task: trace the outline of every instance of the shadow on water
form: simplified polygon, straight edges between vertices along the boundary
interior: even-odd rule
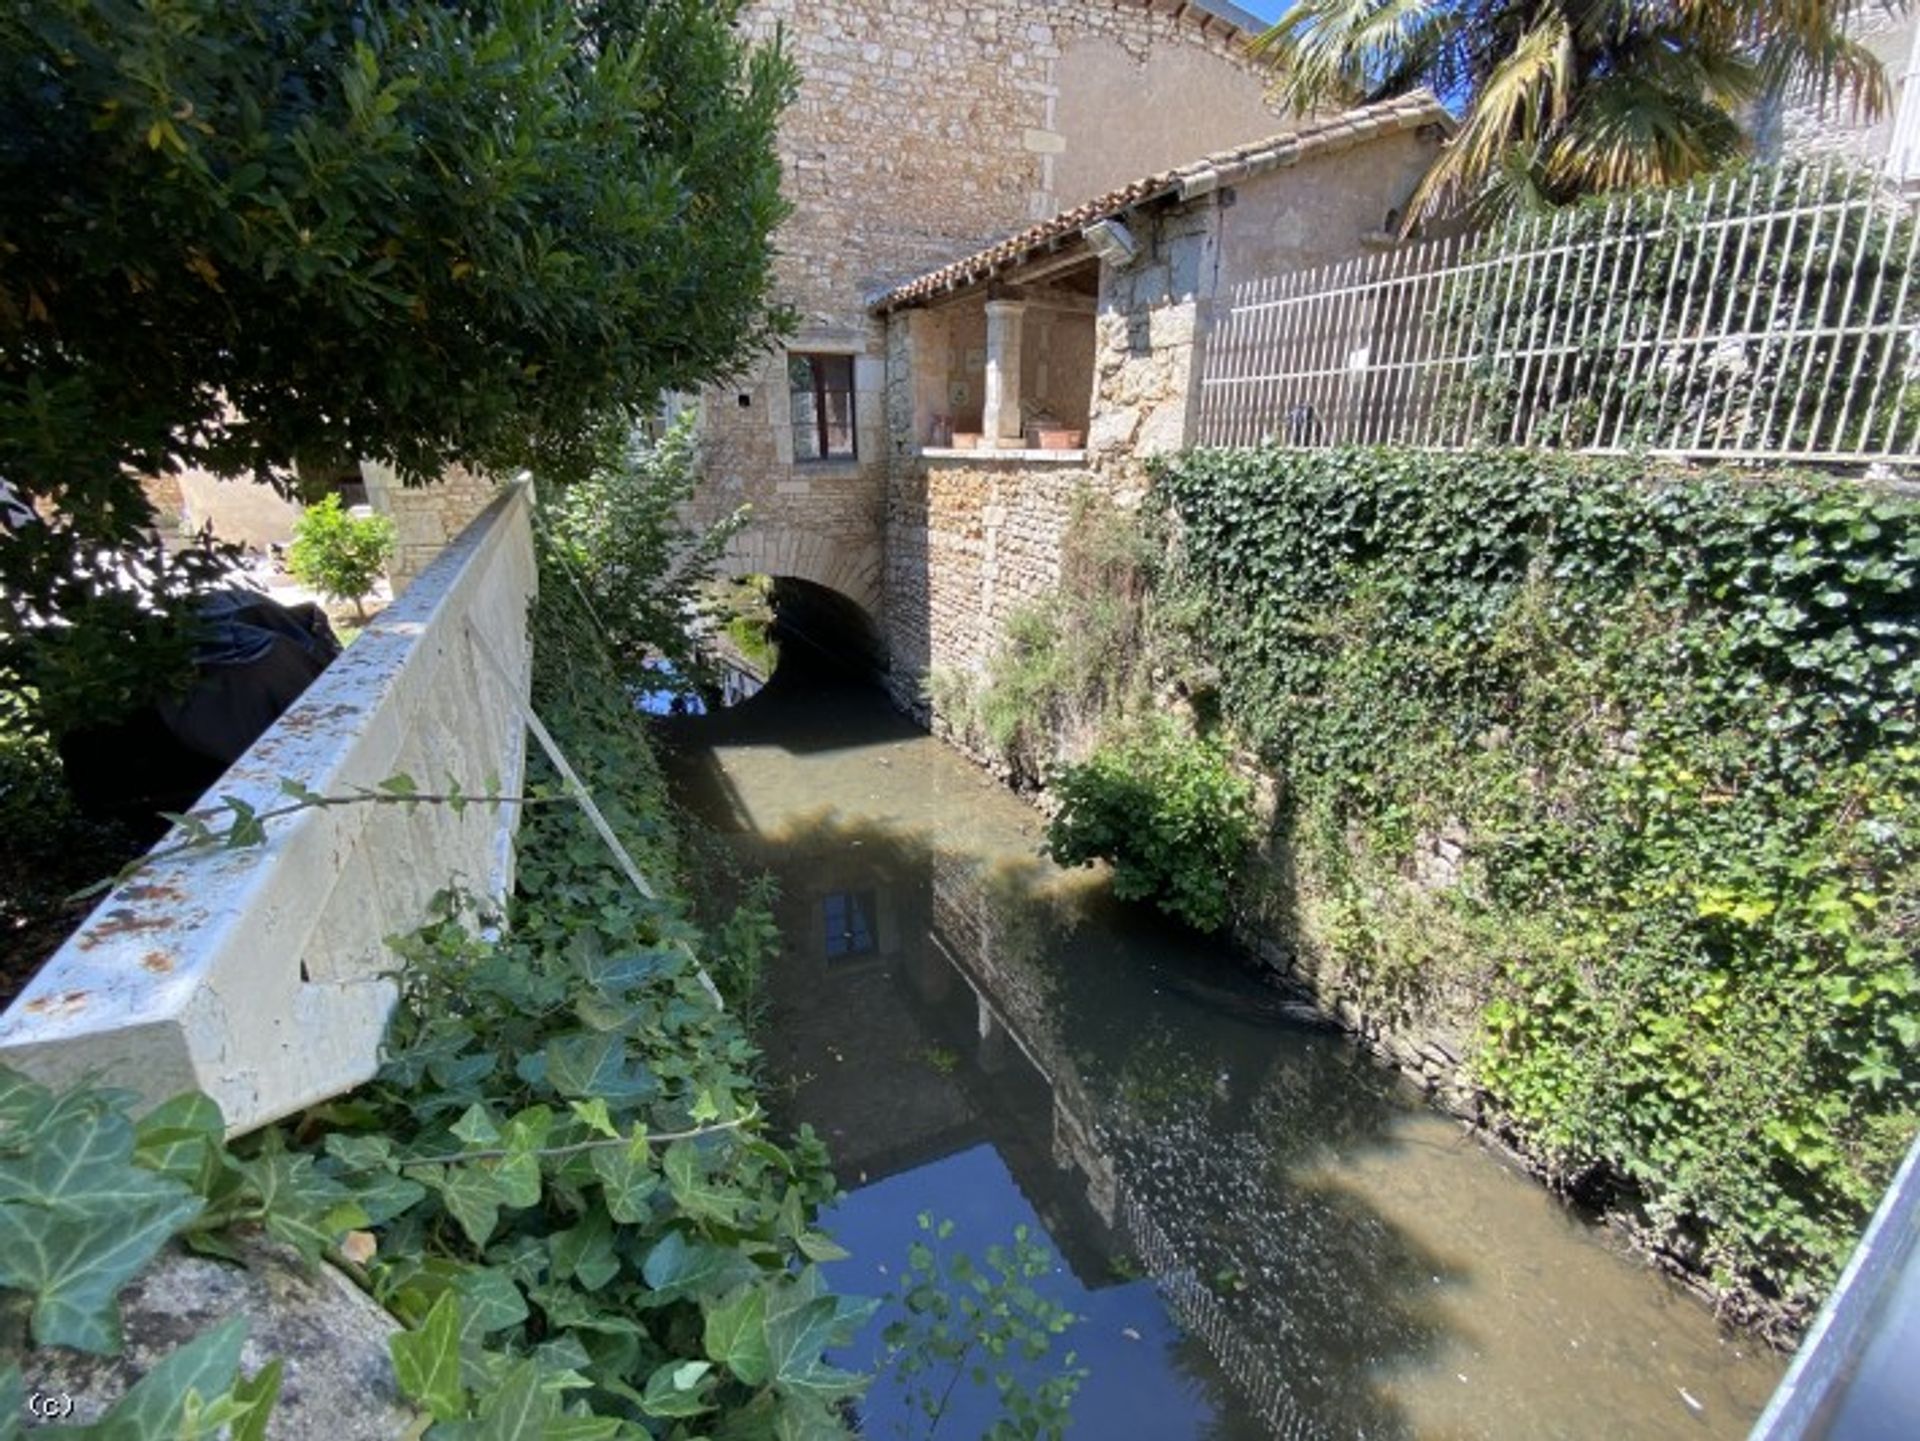
[[[1111,897],[1092,873],[1065,874],[1038,857],[1039,819],[888,710],[876,693],[783,669],[758,696],[725,711],[665,725],[682,802],[783,883],[779,919],[785,950],[770,973],[764,1043],[775,1108],[786,1123],[809,1122],[829,1140],[847,1196],[830,1223],[853,1254],[837,1284],[872,1295],[888,1289],[924,1209],[959,1221],[957,1240],[976,1249],[1024,1222],[1040,1227],[1063,1263],[1053,1293],[1085,1319],[1070,1338],[1091,1375],[1074,1407],[1075,1433],[1094,1437],[1736,1434],[1732,1402],[1708,1428],[1671,1398],[1559,1427],[1549,1418],[1579,1395],[1524,1360],[1480,1393],[1480,1415],[1437,1388],[1486,1350],[1507,1273],[1421,1219],[1434,1196],[1482,1208],[1481,1191],[1526,1210],[1529,1245],[1586,1245],[1577,1262],[1621,1269],[1530,1192],[1345,1041],[1293,1016],[1272,991],[1209,943]],[[871,1434],[889,1434],[909,1418],[903,1397],[881,1384],[862,1406]],[[992,1413],[955,1414],[952,1435],[980,1434]],[[1621,1283],[1654,1306],[1658,1282],[1634,1273]],[[1501,1412],[1532,1384],[1531,1419]],[[1629,1359],[1635,1336],[1600,1338]]]

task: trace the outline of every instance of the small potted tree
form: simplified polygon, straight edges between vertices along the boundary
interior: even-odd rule
[[[295,527],[294,537],[287,555],[287,569],[295,579],[337,602],[352,601],[358,622],[365,624],[364,599],[382,575],[395,547],[395,529],[390,518],[377,514],[358,515],[346,509],[337,494],[330,494],[304,511]]]

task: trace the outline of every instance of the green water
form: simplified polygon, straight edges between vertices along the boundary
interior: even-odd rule
[[[834,1267],[840,1288],[881,1296],[893,1286],[921,1210],[955,1218],[958,1239],[981,1247],[1023,1222],[1039,1227],[1060,1261],[1047,1289],[1084,1317],[1068,1338],[1091,1373],[1073,1409],[1073,1436],[1096,1438],[1417,1437],[1740,1437],[1763,1406],[1785,1363],[1717,1327],[1708,1312],[1546,1194],[1338,1036],[1298,1021],[1223,949],[1110,899],[1094,872],[1064,873],[1039,857],[1040,817],[861,686],[785,673],[744,705],[673,726],[680,794],[751,863],[779,875],[784,951],[772,970],[764,1035],[775,1108],[786,1123],[811,1122],[830,1142],[846,1197],[828,1223],[854,1257]],[[884,1378],[861,1407],[867,1435],[925,1436],[926,1424]],[[977,1437],[994,1414],[985,1396],[962,1386],[938,1436]],[[879,1355],[872,1333],[851,1364]]]

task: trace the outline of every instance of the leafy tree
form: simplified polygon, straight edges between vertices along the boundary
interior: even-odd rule
[[[612,653],[632,680],[648,657],[664,654],[684,676],[698,668],[688,624],[728,542],[745,520],[744,510],[701,534],[689,534],[680,521],[680,509],[691,498],[697,477],[692,416],[688,413],[656,440],[636,435],[612,438],[586,477],[544,492],[542,518],[557,564],[585,600]]]
[[[1888,86],[1879,60],[1843,31],[1848,4],[1838,0],[1785,4],[1756,0],[1299,0],[1258,43],[1279,72],[1278,93],[1302,110],[1383,99],[1424,86],[1465,108],[1460,130],[1416,196],[1415,214],[1462,199],[1500,207],[1524,200],[1555,203],[1600,190],[1679,182],[1722,165],[1745,148],[1744,120],[1758,101],[1804,84],[1878,114],[1887,102]]]
[[[291,575],[335,600],[352,600],[358,616],[365,620],[363,600],[380,576],[394,550],[395,534],[392,519],[381,515],[355,516],[343,507],[338,494],[330,494],[305,510],[297,523],[287,560]]]
[[[152,516],[135,477],[187,465],[261,477],[373,457],[418,481],[456,460],[506,472],[537,461],[547,475],[585,467],[609,427],[624,427],[666,388],[692,389],[739,366],[786,323],[769,301],[773,229],[785,214],[774,136],[795,75],[779,44],[751,46],[736,31],[740,0],[478,0],[21,0],[0,22],[0,474],[57,518],[25,545],[0,545],[0,585],[15,635],[43,633],[60,581],[100,546],[133,547]],[[31,663],[0,648],[0,666]]]

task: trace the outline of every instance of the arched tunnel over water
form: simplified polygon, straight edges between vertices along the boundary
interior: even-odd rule
[[[1306,1022],[1224,948],[1113,900],[1095,872],[1063,873],[1040,856],[1043,818],[895,713],[863,673],[859,608],[817,586],[781,592],[782,660],[770,684],[740,705],[668,725],[673,772],[683,801],[730,841],[746,863],[780,878],[782,951],[771,969],[762,1044],[781,1121],[812,1124],[829,1141],[846,1196],[828,1224],[853,1257],[830,1268],[842,1290],[879,1296],[894,1288],[922,1210],[957,1221],[954,1243],[977,1254],[1024,1222],[1040,1231],[1060,1261],[1046,1288],[1083,1318],[1065,1340],[1092,1372],[1074,1405],[1072,1435],[1096,1438],[1595,1437],[1742,1436],[1764,1403],[1783,1363],[1719,1332],[1708,1313],[1556,1202],[1338,1036]],[[915,1419],[903,1392],[884,1380],[860,1403],[871,1435]],[[993,1418],[980,1394],[950,1411],[942,1434],[978,1436]],[[849,1364],[878,1356],[883,1310]]]

